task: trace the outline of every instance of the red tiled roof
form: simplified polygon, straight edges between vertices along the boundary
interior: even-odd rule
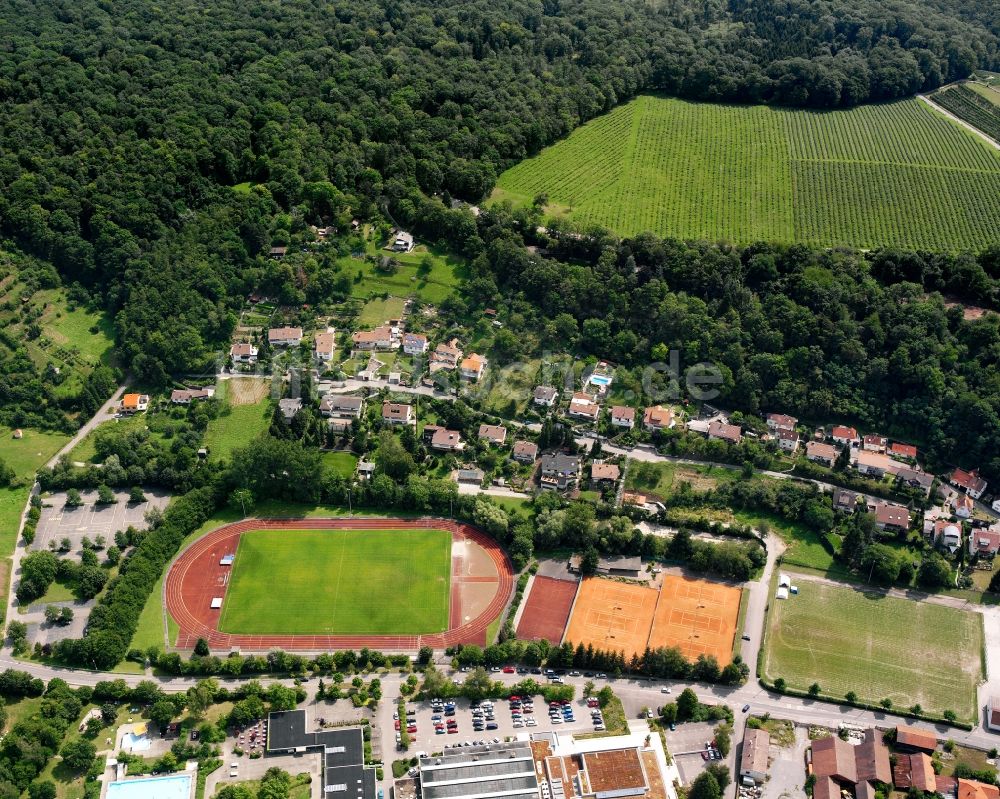
[[[916,446],[899,442],[893,442],[890,448],[890,453],[899,456],[916,460],[918,455],[918,450]]]
[[[937,740],[934,734],[925,730],[913,727],[900,725],[896,727],[897,732],[897,736],[896,740],[898,745],[924,750],[928,752],[933,752],[936,748],[937,744]]]
[[[818,779],[825,777],[834,777],[841,780],[853,783],[857,782],[857,772],[853,749],[851,745],[835,736],[817,740],[812,743],[814,773]]]

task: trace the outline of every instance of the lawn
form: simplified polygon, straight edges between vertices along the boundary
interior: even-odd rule
[[[355,472],[358,460],[358,457],[352,453],[344,451],[330,451],[322,453],[322,461],[324,468],[329,472],[344,477],[351,477]]]
[[[790,687],[805,691],[814,681],[820,685],[822,694],[840,699],[853,690],[861,701],[877,703],[888,697],[894,706],[908,708],[918,703],[924,711],[939,714],[951,709],[963,721],[975,718],[976,686],[982,676],[983,629],[980,615],[935,603],[912,601],[809,580],[799,580],[799,594],[774,602],[769,619],[763,673],[769,681],[782,676]]]
[[[452,294],[466,272],[464,261],[455,256],[418,246],[412,253],[389,253],[371,248],[369,253],[394,258],[400,263],[395,274],[387,274],[376,269],[374,263],[352,258],[341,258],[339,263],[353,278],[360,272],[361,280],[352,283],[352,296],[363,299],[386,292],[402,297],[413,296],[430,303],[439,303]],[[426,271],[419,268],[426,258],[430,268]]]
[[[828,246],[892,246],[937,250],[980,249],[1000,238],[1000,154],[982,140],[917,99],[825,112],[757,106],[728,106],[644,95],[575,130],[565,139],[500,175],[494,199],[528,204],[538,193],[547,193],[550,213],[565,213],[581,223],[598,223],[627,236],[650,230],[658,235],[711,240],[722,238],[744,244],[760,240],[798,241]]]
[[[227,458],[236,449],[251,441],[269,428],[272,416],[272,403],[266,398],[255,404],[232,404],[229,400],[229,381],[222,381],[217,390],[216,397],[225,402],[229,412],[223,414],[209,422],[203,442],[209,451],[209,457],[213,460],[221,460]]]
[[[448,628],[451,551],[451,534],[436,530],[319,530],[297,531],[251,531],[241,537],[219,624],[221,631],[240,634],[411,634],[440,632]],[[268,588],[280,584],[280,597]]]
[[[657,463],[638,461],[632,461],[626,479],[626,486],[629,490],[638,489],[655,494],[662,498],[668,497],[683,483],[688,483],[693,491],[702,492],[713,489],[723,482],[731,482],[740,476],[739,470],[700,465],[695,465],[666,462]]]
[[[359,314],[357,325],[360,329],[367,329],[377,327],[392,319],[398,319],[403,315],[404,300],[400,298],[391,296],[385,299],[372,300],[366,303]]]

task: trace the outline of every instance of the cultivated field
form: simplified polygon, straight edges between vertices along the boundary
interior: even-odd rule
[[[949,709],[965,720],[972,715],[976,698],[976,684],[982,676],[981,655],[983,635],[980,615],[930,602],[919,602],[864,593],[859,590],[799,579],[799,593],[786,600],[775,600],[768,627],[764,674],[770,681],[782,676],[789,686],[803,691],[816,681],[825,695],[840,697],[853,690],[860,700],[877,703],[888,697],[897,708],[920,704],[924,711],[940,713]]]
[[[242,534],[218,627],[224,632],[242,634],[410,634],[442,632],[448,625],[452,535],[442,530],[260,530]]]
[[[957,85],[948,87],[937,92],[931,97],[933,101],[994,139],[1000,142],[1000,96],[995,89],[971,85]]]
[[[821,112],[692,103],[645,95],[578,129],[566,139],[500,176],[495,198],[529,203],[540,192],[547,193],[551,210],[564,211],[579,221],[599,223],[627,236],[645,231],[684,238],[727,239],[744,244],[761,239],[863,247],[896,246],[948,249],[983,246],[1000,238],[1000,154],[980,139],[916,99],[843,111]]]

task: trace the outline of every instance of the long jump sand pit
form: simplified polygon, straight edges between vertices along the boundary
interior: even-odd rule
[[[714,656],[722,667],[731,662],[742,591],[740,587],[680,576],[666,575],[660,591],[660,599],[654,617],[649,646],[653,648],[677,646],[690,661],[702,654]]]
[[[593,645],[596,649],[624,651],[625,655],[640,654],[647,648],[677,647],[692,661],[702,654],[714,656],[722,667],[731,661],[741,596],[740,587],[680,576],[664,575],[661,589],[594,577],[585,579],[580,587],[565,639],[575,644]]]

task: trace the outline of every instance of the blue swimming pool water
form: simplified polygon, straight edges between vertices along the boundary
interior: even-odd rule
[[[192,776],[184,774],[152,778],[130,779],[109,783],[106,795],[107,799],[190,799]]]
[[[129,746],[132,751],[143,751],[148,750],[151,746],[151,741],[147,736],[143,735],[138,736],[133,733],[130,733],[123,737],[123,744]]]
[[[601,386],[607,386],[612,382],[612,378],[607,376],[599,375],[594,374],[590,378],[590,383]]]

